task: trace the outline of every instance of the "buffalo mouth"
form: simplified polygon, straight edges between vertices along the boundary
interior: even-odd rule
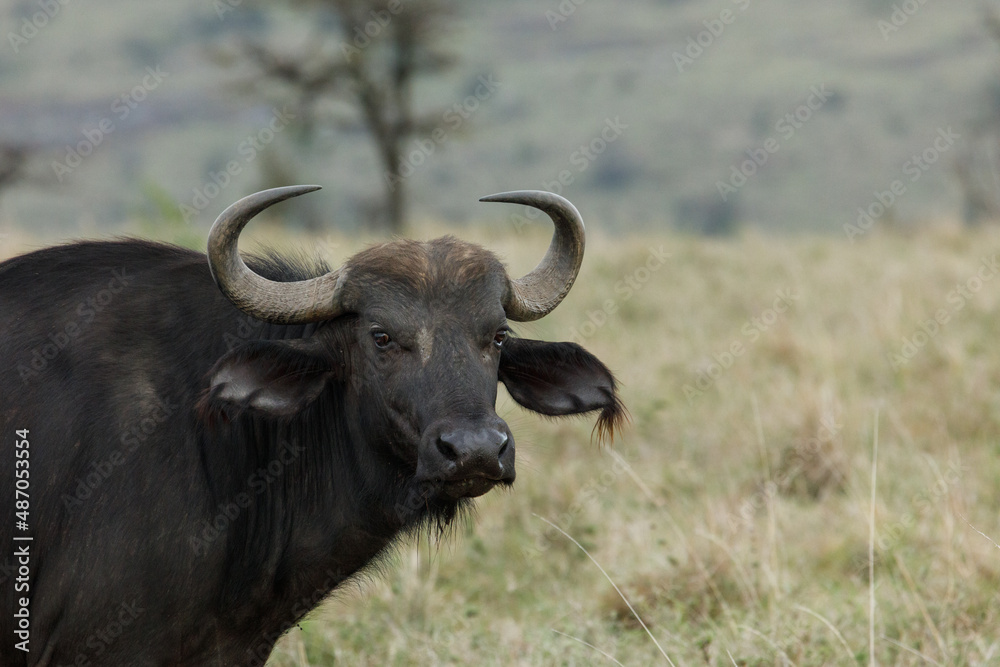
[[[453,499],[472,498],[483,495],[492,489],[500,481],[480,476],[476,476],[459,480],[445,482],[442,487],[442,490],[445,495]]]

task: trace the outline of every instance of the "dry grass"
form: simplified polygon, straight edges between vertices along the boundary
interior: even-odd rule
[[[329,603],[284,640],[274,665],[578,665],[621,664],[668,664],[619,597],[582,551],[532,515],[547,517],[578,539],[617,582],[676,665],[841,665],[870,663],[868,566],[871,456],[874,414],[880,415],[875,555],[875,662],[887,665],[985,665],[1000,662],[1000,550],[963,521],[1000,540],[1000,348],[991,335],[1000,298],[1000,275],[957,304],[950,292],[976,274],[982,258],[1000,250],[1000,232],[939,229],[908,237],[875,234],[854,245],[835,239],[777,239],[749,236],[726,243],[679,237],[592,242],[583,275],[566,305],[522,334],[555,340],[590,332],[585,344],[617,370],[635,423],[615,449],[627,465],[591,444],[589,423],[547,421],[527,415],[506,399],[501,406],[518,436],[519,478],[514,493],[483,498],[478,521],[454,543],[405,547],[390,575]],[[511,239],[493,235],[485,241],[526,269],[542,254],[543,236]],[[894,370],[890,358],[942,307],[951,317],[905,364]],[[650,247],[662,245],[672,256],[630,295],[614,288],[625,277],[643,278]],[[780,289],[797,294],[773,321],[765,318]],[[611,299],[618,308],[595,330],[582,326]],[[724,370],[713,366],[735,342],[744,348]]]
[[[592,242],[583,275],[566,305],[522,334],[554,340],[572,337],[610,298],[618,308],[584,342],[620,376],[635,423],[615,449],[625,464],[591,444],[589,423],[538,420],[504,399],[500,407],[518,435],[519,477],[514,493],[483,498],[478,521],[453,543],[407,546],[389,575],[330,602],[282,642],[273,665],[593,665],[668,664],[626,606],[585,554],[532,515],[547,517],[578,539],[618,584],[676,665],[850,665],[871,663],[868,564],[873,417],[880,417],[875,539],[875,664],[987,665],[1000,663],[1000,550],[964,521],[1000,542],[1000,348],[991,335],[1000,298],[1000,276],[958,301],[950,292],[976,274],[983,257],[1000,250],[1000,230],[969,234],[945,227],[911,236],[874,234],[853,246],[839,239],[777,239],[749,236],[729,242],[677,237]],[[483,239],[525,269],[539,257],[544,237]],[[942,307],[951,317],[897,370],[889,359]],[[662,245],[672,257],[629,296],[614,287],[628,276],[640,278],[651,247]],[[793,290],[786,310],[761,325],[779,290]],[[713,366],[735,342],[744,346],[724,370]]]
[[[730,242],[670,236],[652,239],[592,240],[579,285],[553,316],[521,328],[521,334],[551,340],[568,338],[611,299],[616,310],[584,342],[619,374],[634,423],[612,450],[592,444],[589,421],[551,421],[528,415],[504,396],[499,406],[518,438],[519,479],[511,494],[489,494],[479,502],[479,519],[446,544],[406,545],[387,574],[344,591],[285,636],[270,664],[283,667],[314,665],[615,665],[668,664],[606,580],[582,551],[533,515],[545,516],[579,540],[621,588],[676,665],[855,665],[1000,665],[1000,549],[968,524],[1000,542],[1000,344],[994,336],[1000,299],[1000,275],[985,283],[958,308],[951,291],[975,275],[983,257],[1000,250],[1000,229],[967,233],[945,228],[908,236],[872,233],[854,246],[840,239],[774,239],[750,235]],[[501,229],[479,235],[522,271],[543,254],[544,236]],[[878,482],[876,500],[874,656],[869,655],[869,525],[873,422],[879,414]],[[898,369],[889,360],[942,308],[950,318]],[[778,290],[793,290],[787,309],[763,328],[752,323],[774,305]],[[660,244],[672,257],[649,275],[638,270]],[[744,348],[724,370],[712,364],[736,343]],[[617,281],[644,276],[649,278],[627,298]],[[344,253],[356,244],[326,244]]]

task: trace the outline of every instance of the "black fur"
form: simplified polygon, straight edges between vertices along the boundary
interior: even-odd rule
[[[625,414],[608,369],[581,348],[509,338],[502,353],[488,346],[503,317],[500,301],[507,276],[492,253],[448,237],[424,244],[406,241],[377,246],[350,259],[352,313],[325,323],[287,326],[263,324],[238,311],[214,286],[204,254],[139,240],[79,243],[42,250],[0,263],[0,471],[0,506],[14,508],[15,431],[27,428],[30,445],[30,532],[32,557],[27,591],[18,591],[10,556],[0,556],[0,665],[195,665],[263,664],[279,636],[344,581],[380,561],[398,538],[425,530],[441,532],[473,505],[417,480],[418,444],[429,424],[490,416],[501,379],[520,403],[544,415],[601,411],[600,424],[617,425]],[[328,267],[269,254],[247,263],[272,280],[295,281],[323,273]],[[31,597],[31,653],[15,650],[12,611],[20,596]],[[430,363],[414,361],[413,332],[432,325],[441,331]],[[377,354],[368,330],[374,320],[393,329],[396,348]],[[15,530],[11,519],[0,522],[0,541],[10,547]]]

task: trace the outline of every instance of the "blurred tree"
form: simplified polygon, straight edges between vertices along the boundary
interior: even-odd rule
[[[0,191],[13,185],[24,177],[27,163],[31,152],[26,146],[14,144],[0,144]]]
[[[0,192],[20,183],[32,183],[38,185],[48,184],[52,179],[45,177],[51,173],[49,171],[44,175],[37,173],[31,169],[31,165],[39,151],[38,147],[22,143],[0,141]]]
[[[227,62],[250,63],[254,69],[247,84],[259,94],[276,85],[286,99],[294,99],[297,135],[301,144],[311,144],[319,126],[349,127],[360,122],[373,139],[382,176],[385,200],[382,218],[393,233],[401,233],[407,221],[407,194],[404,149],[406,142],[429,134],[440,121],[441,113],[419,117],[414,107],[413,88],[416,77],[440,72],[452,64],[454,59],[439,48],[453,10],[447,0],[285,0],[312,22],[314,34],[297,50],[271,45],[267,40],[243,35],[236,41],[236,53],[222,55]],[[343,113],[345,101],[351,112],[346,118]]]
[[[732,197],[724,202],[714,190],[709,193],[699,196],[694,195],[680,199],[675,206],[675,214],[680,228],[692,231],[707,236],[725,236],[735,234],[739,227],[739,214],[737,200]]]
[[[988,88],[985,111],[979,118],[972,122],[968,131],[969,139],[956,159],[954,170],[963,194],[963,219],[967,225],[975,226],[987,221],[1000,221],[1000,82],[993,81]],[[985,25],[992,39],[1000,46],[1000,10],[994,4],[985,8]]]

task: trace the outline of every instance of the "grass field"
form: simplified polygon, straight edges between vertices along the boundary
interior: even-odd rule
[[[406,544],[388,569],[343,590],[284,637],[270,664],[276,667],[335,665],[868,665],[1000,665],[1000,489],[1000,348],[994,335],[1000,292],[993,252],[1000,252],[1000,228],[976,232],[937,227],[911,236],[877,229],[851,243],[843,239],[744,237],[722,242],[679,236],[591,240],[582,275],[567,301],[546,319],[520,328],[521,335],[554,340],[577,336],[617,372],[634,422],[612,448],[591,442],[591,420],[548,421],[525,412],[503,395],[499,407],[518,439],[518,480],[512,493],[490,493],[478,502],[478,517],[445,540]],[[547,242],[541,230],[465,232],[507,256],[514,272],[531,268]],[[653,642],[593,561],[545,521],[554,522],[581,543],[627,597],[657,643]],[[317,245],[336,261],[358,243],[324,238]]]
[[[577,287],[563,306],[521,334],[553,340],[578,336],[619,374],[634,424],[611,449],[591,442],[591,421],[547,421],[526,413],[504,396],[499,407],[518,437],[518,480],[511,494],[490,494],[479,501],[478,519],[444,541],[406,545],[390,569],[339,594],[285,637],[270,664],[277,666],[332,665],[698,665],[857,665],[1000,665],[1000,486],[1000,352],[993,336],[1000,291],[992,256],[1000,248],[1000,230],[935,229],[912,236],[877,231],[851,244],[842,239],[777,239],[750,235],[724,243],[684,237],[593,240]],[[546,242],[542,235],[504,236],[480,239],[508,256],[517,271],[533,264]],[[580,542],[625,594],[662,649],[662,654],[592,560],[544,521],[553,521]],[[651,249],[662,247],[670,259],[652,270]],[[874,589],[869,576],[869,552],[874,555]]]

